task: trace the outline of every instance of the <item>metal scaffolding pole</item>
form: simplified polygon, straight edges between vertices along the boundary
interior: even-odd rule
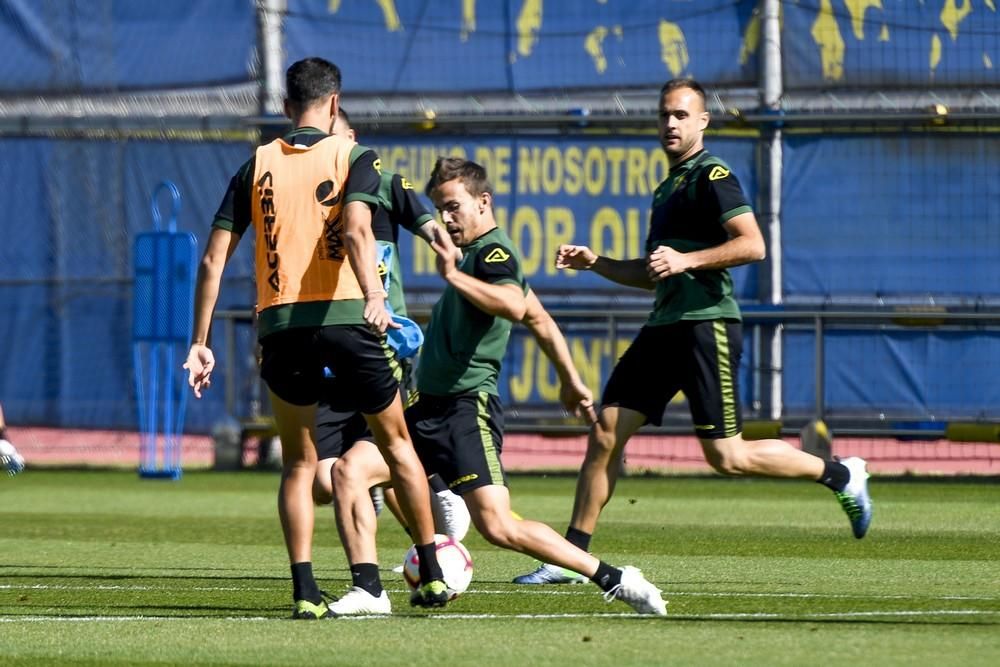
[[[760,156],[762,180],[760,222],[766,239],[768,260],[763,267],[760,298],[763,303],[779,306],[782,302],[782,256],[781,233],[782,149],[781,108],[783,92],[780,16],[780,0],[764,0],[761,5],[761,61],[760,106],[764,113],[772,117],[772,121],[762,126]],[[767,381],[761,383],[764,389],[762,410],[769,419],[781,420],[783,410],[782,393],[782,328],[778,325],[766,330],[761,341],[761,367],[767,371]]]
[[[284,35],[283,18],[287,9],[287,0],[257,0],[257,12],[260,56],[260,113],[265,116],[282,115],[284,94]]]

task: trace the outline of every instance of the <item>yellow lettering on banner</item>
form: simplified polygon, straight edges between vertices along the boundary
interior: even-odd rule
[[[602,150],[596,146],[592,146],[587,150],[584,163],[584,171],[586,190],[589,195],[594,196],[598,196],[602,194],[606,184],[607,178],[607,166]]]
[[[395,146],[387,151],[379,152],[388,170],[398,173],[405,173],[409,176],[413,173],[407,158],[407,149],[401,146]]]
[[[565,194],[573,196],[578,195],[583,188],[583,154],[579,147],[575,146],[569,146],[565,151],[564,157],[565,169],[566,173],[563,187]]]
[[[629,148],[627,154],[627,160],[626,193],[629,195],[638,195],[647,196],[650,192],[645,181],[647,156],[647,152],[639,148]]]
[[[667,178],[669,171],[669,164],[668,159],[664,151],[660,150],[656,150],[649,156],[648,165],[648,174],[647,183],[652,192],[661,182]]]
[[[531,278],[544,268],[545,275],[555,275],[554,258],[559,245],[572,242],[575,234],[575,220],[572,210],[564,207],[546,207],[541,216],[535,208],[524,206],[517,209],[509,226],[509,235],[522,254],[522,268],[526,276]],[[506,211],[503,212],[504,224],[501,224],[498,214],[498,226],[506,228]]]
[[[622,190],[621,175],[622,165],[625,159],[626,153],[625,148],[608,148],[606,152],[607,156],[607,160],[610,164],[611,178],[610,189],[609,194],[617,195],[621,194]]]
[[[602,383],[601,370],[604,357],[602,353],[606,347],[605,341],[597,338],[586,341],[580,338],[574,338],[569,341],[573,362],[579,373],[582,381],[597,396]]]
[[[509,387],[511,401],[515,403],[526,402],[531,398],[533,356],[531,352],[535,347],[535,340],[530,337],[520,338],[520,343],[523,347],[521,357],[521,365],[519,374],[515,368],[510,376]]]
[[[669,166],[665,152],[655,148],[594,145],[584,148],[578,145],[550,146],[519,147],[517,155],[517,183],[512,185],[518,193],[577,196],[584,194],[591,196],[616,195],[648,196],[669,173]],[[482,149],[480,162],[492,158],[493,171],[504,169],[505,177],[509,166],[504,161],[510,159],[509,153],[501,161],[498,147],[490,154],[490,149]]]
[[[621,219],[617,211],[610,207],[602,207],[594,215],[590,228],[591,229],[589,246],[595,253],[614,259],[626,259],[625,236]]]
[[[639,211],[633,207],[626,210],[626,236],[628,249],[627,254],[627,258],[634,258],[641,257],[645,255],[643,244],[643,229],[640,223]]]
[[[467,157],[464,147],[460,145],[393,145],[381,146],[371,145],[370,147],[380,156],[383,168],[395,173],[399,173],[416,183],[425,183],[430,174],[436,161],[439,156],[451,156],[463,158]],[[417,188],[422,191],[422,186]]]
[[[545,217],[545,247],[544,256],[542,261],[547,275],[554,275],[559,272],[555,267],[555,258],[558,247],[563,244],[572,244],[575,234],[575,220],[572,210],[563,207],[546,208]]]
[[[509,145],[501,145],[496,147],[494,165],[491,176],[496,194],[506,195],[511,192],[510,174],[511,148]]]
[[[554,366],[532,336],[518,336],[512,340],[512,345],[519,345],[520,361],[517,367],[512,369],[509,381],[509,395],[514,404],[538,400],[553,403],[559,402],[560,382]],[[617,338],[613,353],[611,343],[608,339],[597,336],[567,336],[567,342],[573,362],[580,374],[581,380],[597,396],[606,379],[601,372],[605,369],[609,372],[632,343],[632,337],[626,336]],[[512,350],[510,358],[518,357],[517,352]]]
[[[533,337],[530,341],[533,345],[530,347],[537,348],[537,353],[538,361],[536,365],[536,384],[539,397],[544,401],[553,402],[559,402],[560,383],[550,360],[539,347]]]
[[[510,148],[506,146],[499,146],[494,149],[489,147],[478,147],[475,151],[473,160],[485,168],[490,182],[493,186],[494,194],[503,195],[510,193],[510,183],[509,179],[510,165]]]
[[[542,181],[543,189],[546,194],[553,195],[560,193],[562,187],[563,175],[562,155],[559,149],[553,145],[545,149],[542,158]]]
[[[540,149],[536,147],[529,148],[525,147],[520,147],[518,153],[518,175],[517,192],[522,193],[537,194],[540,190],[540,167],[539,163]]]
[[[526,276],[534,275],[538,270],[542,260],[542,248],[544,244],[542,233],[541,221],[537,212],[533,207],[522,206],[517,208],[510,226],[510,237],[521,251],[522,255],[522,270]]]

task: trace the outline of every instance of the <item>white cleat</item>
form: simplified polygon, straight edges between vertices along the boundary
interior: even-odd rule
[[[0,439],[0,468],[10,476],[18,475],[24,468],[24,459],[18,452],[12,443],[4,439]]]
[[[621,600],[629,605],[640,614],[667,616],[666,603],[661,596],[661,590],[657,588],[643,576],[640,570],[631,566],[620,567],[622,574],[621,583],[605,593],[603,598],[608,602],[615,600]]]
[[[854,538],[861,539],[867,534],[872,518],[872,503],[868,489],[869,474],[866,468],[866,461],[858,457],[850,457],[839,461],[850,471],[850,479],[843,491],[835,493],[836,498],[847,515],[850,521]]]
[[[335,616],[370,615],[391,614],[391,603],[384,589],[380,596],[376,597],[358,587],[352,587],[343,597],[328,605],[329,611]]]
[[[471,517],[464,500],[458,495],[449,490],[431,493],[431,505],[435,526],[435,532],[446,535],[457,541],[461,541],[468,533],[471,523]]]

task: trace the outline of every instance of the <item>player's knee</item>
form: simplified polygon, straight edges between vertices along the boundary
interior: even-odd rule
[[[609,458],[613,453],[616,447],[615,432],[605,427],[600,423],[596,423],[592,429],[588,437],[588,451],[587,453],[589,458]]]
[[[489,542],[498,547],[508,549],[515,548],[516,541],[514,533],[513,520],[505,520],[496,512],[480,513],[472,515],[473,522],[478,532]]]
[[[364,483],[363,472],[360,467],[349,460],[345,459],[340,459],[333,467],[331,472],[332,482],[332,489],[336,489],[337,491],[359,485]]]

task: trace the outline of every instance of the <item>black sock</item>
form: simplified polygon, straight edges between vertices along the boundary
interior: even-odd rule
[[[291,565],[291,571],[293,582],[293,600],[307,600],[314,603],[319,603],[322,599],[312,571],[312,566],[311,562],[299,562]]]
[[[448,490],[448,486],[445,482],[439,475],[435,474],[428,478],[428,483],[432,492],[437,493]]]
[[[822,476],[816,481],[826,486],[835,492],[843,491],[850,479],[850,472],[848,468],[840,462],[834,461],[826,461],[824,470]]]
[[[566,532],[565,536],[568,541],[584,551],[589,551],[589,546],[592,536],[591,534],[569,527]]]
[[[436,544],[434,542],[424,545],[417,545],[416,550],[419,561],[419,570],[422,585],[434,580],[443,580],[443,575],[436,556]]]
[[[358,563],[350,566],[353,586],[363,589],[375,597],[379,597],[383,591],[383,587],[381,583],[377,564],[371,563]]]
[[[610,565],[603,561],[600,561],[596,573],[591,577],[591,581],[598,585],[605,592],[609,591],[621,583],[622,570]]]

